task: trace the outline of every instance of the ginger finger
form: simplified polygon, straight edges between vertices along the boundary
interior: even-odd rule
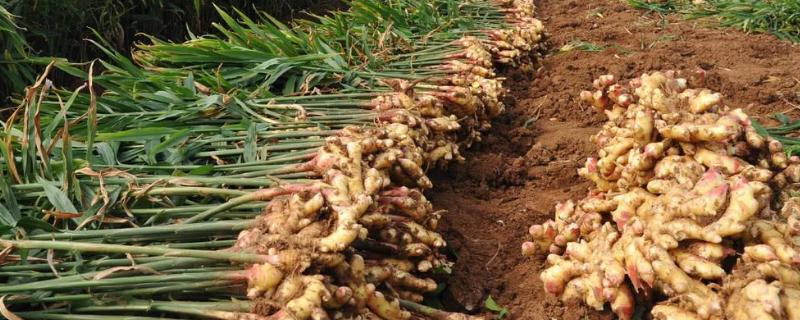
[[[715,106],[721,102],[722,96],[720,93],[712,93],[711,90],[703,89],[694,97],[689,100],[690,110],[694,113],[700,113],[708,111],[711,107]]]
[[[655,177],[662,179],[675,179],[680,184],[694,184],[703,176],[706,170],[699,162],[687,156],[681,156],[674,155],[670,156],[666,156],[657,163],[654,169]]]
[[[695,197],[690,200],[681,204],[678,209],[679,216],[689,217],[704,216],[715,216],[717,212],[727,200],[728,189],[728,185],[720,173],[714,169],[709,169],[695,185],[690,192]]]
[[[338,287],[331,285],[326,285],[326,286],[331,294],[328,296],[323,296],[322,304],[324,308],[329,309],[337,309],[341,308],[350,301],[353,296],[353,290],[349,287],[344,286]]]
[[[674,248],[678,246],[678,242],[689,239],[696,240],[701,240],[713,243],[719,243],[723,240],[719,234],[709,231],[709,226],[703,227],[691,219],[683,218],[673,220],[666,223],[662,224],[657,233],[651,234],[656,243],[665,248]]]
[[[639,188],[635,188],[629,192],[614,198],[617,203],[617,208],[612,213],[613,220],[617,223],[618,229],[623,229],[629,220],[635,215],[638,208],[640,206],[647,200],[653,197],[652,195],[643,189]]]
[[[787,320],[800,320],[800,289],[794,288],[784,288],[780,298],[781,299],[781,303],[784,307],[783,311],[785,315]]]
[[[766,244],[759,244],[745,247],[744,252],[742,256],[743,260],[747,262],[766,262],[779,260],[777,255],[772,247]]]
[[[534,254],[547,252],[553,243],[558,231],[555,222],[549,219],[548,221],[540,225],[532,225],[529,229],[529,233],[533,240],[523,243],[523,254],[526,255],[535,255]]]
[[[332,207],[337,214],[336,219],[336,225],[334,231],[327,236],[316,240],[317,246],[321,252],[338,252],[347,248],[359,235],[361,227],[357,222],[360,217],[372,203],[372,197],[361,196],[356,199],[356,203],[345,207]]]
[[[717,243],[703,242],[691,242],[684,250],[703,259],[717,263],[719,263],[723,259],[728,256],[735,253],[735,250],[732,249]]]
[[[646,186],[647,191],[654,194],[665,194],[673,190],[679,186],[678,183],[672,180],[660,179],[655,179],[648,182]]]
[[[395,269],[391,271],[391,276],[388,281],[392,284],[401,287],[411,290],[415,292],[423,293],[434,292],[437,288],[437,284],[434,280],[425,278],[420,278],[413,275],[407,272],[400,270]]]
[[[624,257],[627,273],[636,291],[643,290],[646,292],[652,287],[655,281],[655,274],[652,266],[649,260],[647,260],[641,250],[644,245],[644,241],[642,238],[638,238],[630,242],[624,247]]]
[[[610,212],[616,209],[618,203],[612,199],[607,199],[601,198],[593,197],[579,203],[579,207],[583,210],[587,212],[596,212],[603,213]]]
[[[725,312],[726,318],[735,320],[756,319],[760,320],[779,319],[782,312],[783,312],[779,296],[780,288],[776,285],[767,284],[763,279],[758,279],[749,283],[743,288],[733,293],[729,299]]]
[[[635,142],[642,146],[651,142],[652,136],[654,129],[654,116],[652,110],[647,110],[645,111],[637,111],[635,115],[634,126],[634,136]]]
[[[658,304],[651,309],[651,314],[654,320],[702,320],[697,314],[676,306],[665,304]]]
[[[769,160],[773,168],[780,169],[785,169],[788,165],[788,157],[784,150],[781,142],[772,138],[767,138],[768,143],[767,144],[770,155]]]
[[[375,290],[374,286],[370,284],[370,291],[372,291],[369,295],[367,301],[367,305],[371,311],[386,320],[402,320],[409,319],[411,316],[410,312],[401,309],[399,303],[396,299],[392,301],[387,300],[384,294]]]
[[[723,214],[718,220],[704,228],[708,233],[712,233],[721,237],[725,237],[735,235],[743,232],[746,228],[745,223],[760,209],[759,204],[755,197],[755,189],[752,184],[748,183],[743,178],[733,182],[730,193],[730,204]],[[709,241],[717,243],[719,241]]]
[[[256,264],[252,266],[247,270],[248,280],[248,290],[247,295],[251,298],[255,298],[266,292],[269,294],[280,284],[284,276],[283,272],[271,264],[266,263],[264,264]]]
[[[330,293],[322,282],[321,277],[303,276],[302,281],[304,287],[302,295],[288,302],[283,310],[294,319],[309,319],[315,311],[321,307],[323,299],[330,299]]]
[[[631,291],[627,284],[622,284],[621,286],[614,290],[610,298],[612,311],[618,316],[620,320],[628,320],[632,319],[635,307],[635,300]]]
[[[762,135],[758,134],[754,127],[748,125],[745,129],[745,139],[749,146],[750,146],[754,149],[759,150],[766,148],[767,144],[766,140]]]
[[[754,238],[757,238],[771,247],[781,262],[788,264],[800,264],[800,254],[790,245],[786,242],[781,233],[777,230],[773,224],[765,221],[756,221],[751,228],[751,233]]]
[[[564,290],[566,285],[572,278],[581,274],[582,270],[581,264],[575,261],[566,260],[556,255],[552,254],[548,256],[548,262],[551,266],[546,269],[540,274],[540,278],[543,282],[546,291],[555,295],[560,295]]]
[[[700,163],[709,168],[717,168],[727,175],[731,175],[739,173],[740,171],[744,169],[744,161],[738,158],[716,153],[704,148],[698,148],[694,156],[695,160]]]
[[[720,297],[701,282],[695,280],[690,277],[675,264],[667,251],[657,246],[651,246],[648,251],[648,255],[653,259],[652,263],[653,269],[660,284],[668,294],[683,297],[699,316],[706,319],[718,314],[722,312],[722,302]]]
[[[726,275],[726,271],[712,261],[709,261],[682,250],[674,250],[670,252],[674,256],[678,266],[688,274],[699,278],[708,280],[721,279]]]

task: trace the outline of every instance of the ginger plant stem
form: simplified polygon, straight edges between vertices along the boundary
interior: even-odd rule
[[[124,245],[89,243],[79,242],[57,241],[19,240],[0,240],[0,245],[7,247],[14,247],[20,249],[49,249],[73,251],[107,253],[139,254],[162,256],[204,258],[218,260],[224,260],[232,262],[245,263],[266,263],[271,261],[270,256],[255,254],[231,252],[187,249],[178,249],[163,247],[151,246],[145,247]]]

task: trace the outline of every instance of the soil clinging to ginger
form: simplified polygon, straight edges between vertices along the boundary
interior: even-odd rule
[[[437,187],[427,196],[438,208],[450,210],[442,226],[456,263],[444,294],[444,301],[449,307],[479,311],[488,295],[510,310],[510,319],[614,319],[611,313],[596,312],[580,305],[565,305],[543,291],[539,275],[543,262],[539,259],[521,257],[520,247],[531,224],[544,222],[552,213],[555,202],[581,198],[591,185],[577,176],[577,170],[595,150],[587,139],[598,130],[605,118],[579,102],[579,91],[590,88],[592,80],[603,74],[613,74],[623,79],[629,79],[644,72],[659,70],[692,70],[699,67],[708,71],[707,86],[725,95],[725,103],[733,107],[740,107],[757,119],[769,122],[768,116],[775,112],[784,112],[795,117],[800,116],[800,46],[793,46],[768,35],[750,35],[738,31],[705,27],[702,22],[646,14],[632,9],[619,0],[539,0],[537,4],[537,17],[543,20],[550,35],[551,54],[543,60],[543,64],[533,80],[514,74],[508,74],[509,97],[506,114],[495,122],[490,134],[466,154],[467,161],[438,174],[434,182]],[[575,41],[591,42],[604,48],[599,52],[570,51],[558,52],[560,48]]]

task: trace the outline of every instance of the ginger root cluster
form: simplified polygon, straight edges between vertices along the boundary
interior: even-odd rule
[[[433,185],[425,173],[428,168],[462,159],[458,149],[479,139],[481,131],[488,128],[490,120],[502,112],[503,80],[495,77],[494,67],[497,63],[532,64],[543,33],[541,22],[532,18],[533,6],[531,0],[518,0],[504,3],[512,29],[498,33],[490,32],[485,38],[465,37],[453,43],[464,51],[452,56],[440,69],[449,71],[448,76],[424,81],[384,80],[393,92],[373,99],[370,105],[377,113],[376,127],[349,127],[329,138],[312,159],[301,166],[303,170],[315,172],[323,178],[313,183],[282,186],[258,191],[259,200],[270,202],[256,227],[243,231],[233,249],[266,255],[267,262],[248,267],[248,297],[258,302],[259,314],[269,315],[268,319],[410,319],[413,313],[400,301],[421,302],[424,294],[437,290],[433,272],[448,267],[450,263],[439,252],[447,243],[435,230],[441,215],[421,193]],[[425,316],[452,319],[473,319],[465,315],[438,312]]]
[[[636,304],[653,305],[651,313],[654,319],[799,319],[800,255],[797,245],[799,201],[787,196],[787,190],[800,181],[800,159],[787,156],[779,141],[759,135],[745,111],[727,107],[720,94],[703,87],[705,72],[701,70],[684,77],[673,71],[649,73],[622,85],[610,74],[594,80],[594,90],[581,92],[582,100],[607,116],[608,120],[591,141],[598,147],[597,157],[589,158],[578,173],[595,184],[584,199],[557,204],[554,219],[530,227],[531,240],[521,246],[524,255],[547,254],[547,268],[540,274],[546,291],[566,301],[580,301],[598,310],[608,305],[622,319],[631,319]]]

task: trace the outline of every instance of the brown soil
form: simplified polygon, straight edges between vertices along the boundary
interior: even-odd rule
[[[578,92],[590,88],[593,78],[610,73],[627,80],[646,71],[671,69],[688,70],[701,67],[709,72],[707,86],[724,94],[728,105],[745,108],[747,112],[762,119],[775,111],[795,112],[800,104],[800,47],[781,42],[769,35],[749,35],[736,31],[707,28],[694,21],[684,21],[676,17],[645,16],[616,0],[579,1],[537,0],[539,17],[549,30],[551,46],[555,51],[574,40],[588,41],[606,47],[602,52],[584,52],[577,50],[555,53],[545,58],[533,81],[512,75],[508,82],[511,91],[506,115],[495,122],[493,129],[484,141],[467,152],[467,163],[455,166],[435,177],[436,190],[428,194],[434,205],[450,211],[442,227],[457,261],[444,298],[452,307],[479,312],[487,295],[492,295],[499,304],[508,308],[512,319],[612,319],[610,312],[598,313],[578,305],[565,306],[555,298],[545,294],[538,276],[543,263],[539,258],[523,258],[520,253],[520,244],[526,239],[528,226],[548,219],[556,202],[581,198],[590,186],[575,172],[594,151],[587,138],[598,130],[604,118],[578,102]]]

